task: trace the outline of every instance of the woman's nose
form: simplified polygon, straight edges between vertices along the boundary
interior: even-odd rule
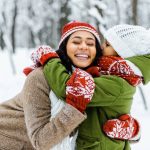
[[[83,41],[80,45],[80,49],[85,50],[89,49],[88,48],[87,44],[84,42]]]

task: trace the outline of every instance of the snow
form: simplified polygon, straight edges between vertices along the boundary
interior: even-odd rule
[[[15,55],[13,55],[13,58],[14,62],[17,72],[16,76],[12,74],[12,71],[9,59],[7,52],[4,52],[0,51],[0,96],[0,102],[3,102],[8,99],[11,98],[17,94],[22,88],[26,77],[22,72],[22,70],[23,68],[32,64],[29,56],[30,56],[31,51],[30,51],[26,49],[19,49]],[[139,89],[137,89],[137,93],[135,94],[134,99],[132,110],[132,115],[139,120],[141,127],[141,138],[139,142],[135,144],[131,144],[132,148],[132,150],[148,150],[149,144],[149,140],[148,135],[150,134],[149,130],[150,124],[150,110],[149,112],[150,106],[150,98],[149,94],[150,88],[150,84],[146,85],[148,86],[142,86],[148,107],[148,110],[145,110],[142,99],[140,94]]]

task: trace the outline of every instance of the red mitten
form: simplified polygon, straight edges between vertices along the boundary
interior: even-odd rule
[[[91,101],[94,92],[95,86],[95,84],[93,79],[91,75],[84,71],[78,68],[76,68],[71,77],[67,82],[66,85],[67,85],[66,90],[66,102],[78,109],[80,112],[84,112],[88,103]]]
[[[54,58],[58,58],[59,57],[57,53],[49,46],[40,46],[37,50],[33,51],[32,55],[31,53],[31,58],[32,60],[35,64],[39,62],[42,64],[40,65],[44,65],[49,59]]]
[[[49,46],[40,46],[39,48],[31,53],[31,60],[32,60],[34,64],[30,66],[23,69],[23,72],[26,76],[35,69],[41,66],[42,65],[44,65],[49,59],[53,58],[57,58],[59,57],[55,51]]]
[[[131,67],[127,64],[126,60],[123,59],[123,58],[115,56],[101,56],[99,59],[98,63],[98,67],[100,67],[100,74],[103,75],[115,75],[120,77],[124,79],[130,84],[133,86],[135,86],[139,85],[142,81],[143,80],[141,76],[135,74]]]
[[[86,73],[87,72],[93,76],[94,77],[99,77],[100,75],[100,68],[97,66],[91,66],[93,67],[88,67],[90,68],[86,69]]]
[[[121,116],[117,119],[113,119],[109,120],[104,124],[103,129],[103,130],[108,137],[116,139],[125,140],[137,141],[139,140],[141,135],[140,132],[140,126],[137,120],[132,117],[128,114],[126,114]]]

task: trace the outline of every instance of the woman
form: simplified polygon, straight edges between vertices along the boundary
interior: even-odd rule
[[[86,119],[86,115],[82,113],[74,107],[71,107],[75,104],[70,105],[71,104],[66,104],[60,112],[54,118],[50,120],[51,116],[51,102],[49,99],[49,91],[52,91],[48,86],[44,76],[42,67],[34,71],[28,76],[26,80],[23,88],[21,92],[13,98],[5,102],[0,105],[0,145],[0,149],[8,149],[21,150],[19,149],[28,150],[36,149],[42,150],[40,149],[48,150],[61,141],[75,129],[82,121]],[[89,101],[85,101],[85,104],[89,103],[92,97],[93,93],[91,92],[88,99]],[[93,56],[92,61],[96,58]],[[93,80],[90,74],[89,77]],[[83,112],[85,108],[82,107]],[[77,102],[75,103],[77,106]],[[78,106],[80,106],[79,102]]]
[[[107,119],[115,118],[121,114],[129,113],[135,88],[130,85],[122,79],[117,77],[112,76],[106,77],[108,76],[103,76],[100,78],[95,78],[96,88],[93,99],[89,104],[89,107],[86,111],[88,117],[85,121],[79,128],[79,135],[77,141],[77,145],[78,145],[77,149],[112,149],[110,148],[116,149],[120,148],[121,149],[129,149],[129,143],[124,141],[120,141],[108,139],[103,133],[101,127]],[[88,66],[88,62],[85,66],[84,60],[91,56],[89,53],[82,51],[82,54],[79,50],[73,54],[68,52],[69,50],[64,51],[63,47],[67,47],[70,39],[74,38],[77,40],[73,41],[76,44],[80,43],[82,37],[77,34],[80,29],[76,27],[81,27],[81,23],[69,24],[70,28],[68,26],[68,31],[66,30],[62,36],[62,40],[65,44],[64,45],[60,44],[59,52],[64,55],[59,54],[60,57],[65,60],[63,62],[69,71],[72,71],[72,68],[68,66],[71,63],[64,63],[69,58],[67,56],[68,54],[74,65],[84,68]],[[65,96],[63,91],[61,94],[61,88],[68,79],[69,78],[67,75],[63,78],[62,74],[60,70],[56,73],[54,75],[55,78],[51,78],[52,73],[56,72],[58,66],[60,62],[59,60],[50,60],[45,67],[45,71],[46,77],[49,83],[55,92],[59,97],[64,98]],[[99,107],[94,108],[90,108],[91,107],[95,107],[99,100]],[[64,82],[60,82],[60,75],[64,80]],[[69,31],[74,32],[69,38]],[[142,59],[145,59],[144,56],[138,56]],[[108,86],[113,86],[113,88],[109,89]],[[84,27],[88,27],[84,23]],[[71,29],[75,26],[75,30]],[[79,35],[83,35],[85,32],[81,32],[83,33]],[[73,57],[77,57],[77,59],[73,59]],[[67,35],[65,40],[65,35]],[[66,55],[63,53],[68,53]],[[82,41],[86,41],[85,39]],[[143,49],[143,51],[145,50],[147,49]],[[142,62],[138,62],[137,64]],[[86,43],[85,48],[86,50]],[[87,38],[90,39],[92,38]],[[97,91],[97,96],[96,94]],[[82,30],[83,31],[83,27]]]

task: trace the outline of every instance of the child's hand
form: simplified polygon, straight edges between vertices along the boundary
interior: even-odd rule
[[[24,72],[25,75],[27,75],[35,69],[45,64],[49,59],[53,58],[57,58],[59,57],[55,51],[49,46],[41,46],[36,50],[34,50],[31,54],[31,60],[32,60],[34,64],[28,67],[24,68],[23,72]]]
[[[107,136],[111,138],[123,140],[138,141],[140,138],[140,126],[137,120],[130,115],[128,114],[124,114],[126,115],[122,115],[117,119],[113,119],[109,120],[105,123],[103,127],[103,131],[105,132]]]
[[[33,51],[33,53],[31,55],[31,60],[34,61],[32,62],[36,64],[37,63],[41,63],[39,64],[44,65],[49,59],[54,58],[58,58],[59,57],[55,51],[49,46],[40,46],[37,50]]]
[[[66,102],[78,109],[80,112],[84,112],[88,103],[91,101],[95,88],[95,84],[93,79],[91,75],[84,71],[78,68],[76,68],[71,77],[67,82],[66,93]]]

